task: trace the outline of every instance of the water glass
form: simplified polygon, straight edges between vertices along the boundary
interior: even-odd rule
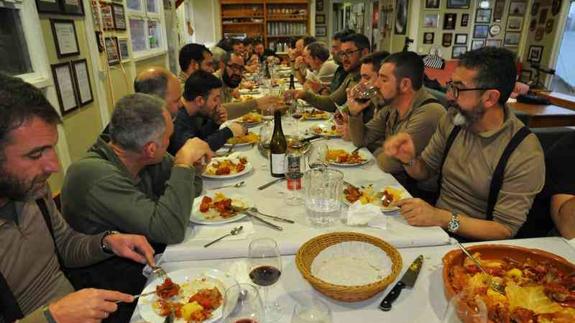
[[[340,220],[342,206],[340,200],[342,193],[343,180],[344,176],[342,172],[338,170],[325,168],[315,168],[307,171],[304,177],[304,201],[307,217],[311,224],[315,226],[329,226],[334,224]]]
[[[291,323],[332,323],[332,316],[331,311],[327,305],[327,304],[317,297],[306,296],[301,299],[299,299],[294,308]]]
[[[237,284],[227,289],[224,296],[223,315],[224,322],[229,323],[263,323],[263,304],[256,287],[250,284]]]

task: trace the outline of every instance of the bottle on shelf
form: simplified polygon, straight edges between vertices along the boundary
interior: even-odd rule
[[[285,136],[282,129],[281,118],[281,113],[278,109],[274,113],[274,129],[272,137],[270,143],[270,168],[271,176],[276,177],[284,177],[286,172],[285,161],[286,161],[287,143]]]

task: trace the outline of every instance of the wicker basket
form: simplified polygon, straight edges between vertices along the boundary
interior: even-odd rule
[[[318,236],[308,241],[300,247],[296,255],[296,264],[300,272],[307,281],[317,290],[323,294],[334,299],[347,302],[355,302],[365,300],[384,290],[388,285],[394,281],[400,272],[402,267],[402,259],[397,249],[379,238],[364,234],[351,232],[335,232]],[[324,249],[328,247],[346,241],[357,241],[369,243],[378,247],[385,251],[392,261],[392,271],[387,277],[374,283],[358,286],[345,286],[332,284],[319,279],[312,275],[311,270],[311,265],[316,256]]]

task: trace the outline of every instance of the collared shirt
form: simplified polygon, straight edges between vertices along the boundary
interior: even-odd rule
[[[228,119],[234,119],[247,113],[248,113],[257,108],[257,103],[255,99],[248,100],[241,102],[233,102],[234,98],[233,99],[232,93],[234,89],[227,86],[222,77],[223,70],[220,70],[214,73],[214,75],[219,78],[223,85],[221,91],[221,98],[222,105],[228,113]]]
[[[500,128],[480,133],[475,133],[464,127],[456,138],[445,160],[442,176],[441,193],[436,204],[438,208],[453,210],[478,219],[485,219],[488,197],[490,189],[491,177],[504,150],[514,134],[524,125],[508,108],[504,106],[504,122]],[[493,214],[493,220],[504,225],[510,229],[514,236],[525,220],[535,196],[542,189],[545,179],[545,168],[543,151],[536,136],[532,134],[524,139],[511,155],[505,168],[503,184],[498,197]],[[437,173],[442,160],[447,139],[454,126],[453,119],[458,111],[451,109],[441,120],[437,129],[421,156],[422,159],[430,170]]]
[[[342,106],[347,100],[347,94],[346,89],[351,88],[356,85],[359,81],[361,77],[359,71],[359,67],[349,73],[344,80],[340,86],[337,90],[328,95],[319,95],[315,94],[308,90],[303,93],[302,99],[317,109],[330,112],[334,112],[337,108],[335,104]]]
[[[346,77],[348,73],[349,72],[346,72],[341,64],[339,64],[335,72],[334,71],[334,75],[330,84],[330,93],[332,93],[338,89],[343,82]]]

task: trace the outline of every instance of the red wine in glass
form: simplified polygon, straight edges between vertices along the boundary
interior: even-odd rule
[[[281,271],[277,268],[272,266],[266,265],[256,267],[250,272],[249,276],[252,281],[256,284],[260,286],[270,286],[276,283],[279,279],[281,275]]]
[[[303,114],[301,113],[293,113],[292,116],[294,119],[298,120],[302,118]]]
[[[252,319],[247,318],[245,319],[240,319],[235,321],[235,323],[258,323],[257,321]]]
[[[370,98],[368,97],[366,98],[355,98],[354,100],[359,103],[364,104],[370,101]]]

